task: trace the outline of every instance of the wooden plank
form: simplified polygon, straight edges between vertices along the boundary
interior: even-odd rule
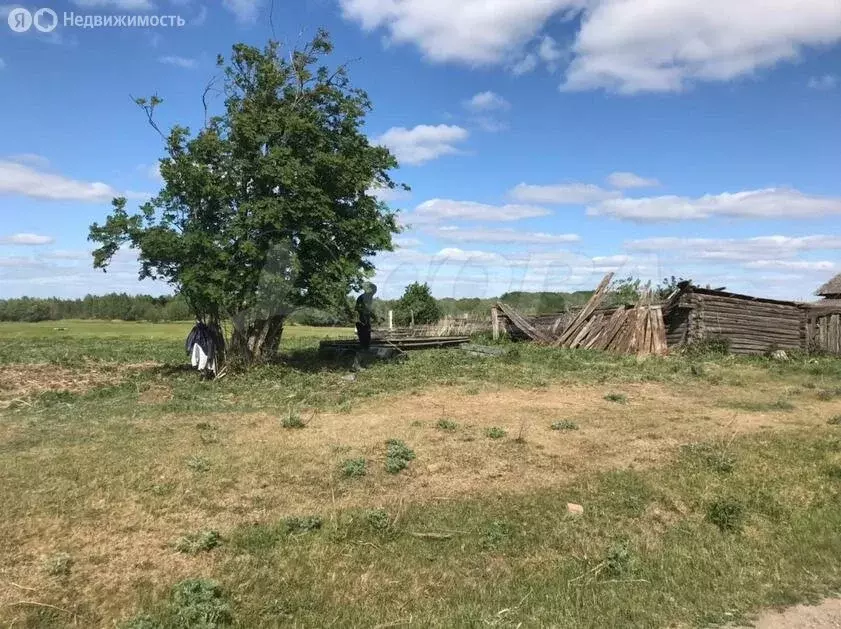
[[[533,326],[521,315],[515,309],[498,301],[498,306],[505,314],[516,328],[520,329],[524,333],[530,338],[535,341],[543,343],[548,343],[552,340],[547,334],[537,329]]]
[[[614,312],[608,317],[606,313],[602,312],[597,315],[601,318],[598,325],[598,329],[593,330],[588,336],[583,345],[584,349],[592,349],[597,345],[607,332],[611,324]]]
[[[642,344],[640,349],[643,354],[647,354],[651,353],[652,335],[653,330],[652,329],[653,325],[652,320],[652,311],[650,307],[646,307],[644,317],[645,329]]]
[[[657,326],[657,334],[655,342],[656,346],[656,353],[659,355],[663,355],[668,353],[668,344],[666,334],[665,324],[663,312],[659,306],[655,306],[655,318]]]
[[[617,339],[614,345],[614,351],[621,353],[630,353],[630,349],[637,325],[637,321],[639,314],[639,310],[635,308],[628,311],[625,325],[617,336]]]
[[[492,330],[493,340],[498,341],[500,337],[499,320],[499,310],[496,306],[492,306],[491,311]]]
[[[594,319],[590,318],[583,324],[576,335],[569,343],[565,344],[565,347],[572,348],[577,348],[593,327],[594,323]]]
[[[590,299],[584,307],[567,327],[557,340],[555,344],[559,346],[566,344],[573,337],[584,322],[589,318],[592,313],[601,303],[614,274],[609,272],[603,279]]]
[[[604,317],[604,313],[597,313],[590,317],[588,321],[570,345],[571,348],[583,347],[601,331]]]
[[[627,316],[627,309],[620,307],[615,310],[608,322],[604,331],[593,345],[593,349],[605,350],[610,346],[619,331],[626,320]]]

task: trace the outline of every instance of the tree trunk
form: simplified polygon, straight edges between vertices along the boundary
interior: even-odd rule
[[[232,336],[227,351],[228,359],[249,366],[254,364],[272,361],[277,356],[282,335],[285,317],[277,315],[249,322],[234,320]]]

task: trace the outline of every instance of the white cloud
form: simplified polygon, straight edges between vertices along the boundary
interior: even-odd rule
[[[155,9],[155,5],[148,0],[73,0],[73,3],[84,8],[105,8],[124,11],[149,11]]]
[[[88,250],[54,250],[44,254],[43,257],[54,260],[92,260],[92,252]]]
[[[399,187],[395,188],[372,188],[367,191],[368,195],[377,197],[381,201],[388,203],[406,199],[411,196],[411,192]]]
[[[574,6],[583,6],[585,0],[541,0],[530,2],[519,0],[460,0],[456,2],[447,0],[339,0],[346,18],[360,23],[365,30],[373,30],[381,27],[387,29],[390,41],[396,43],[409,43],[417,45],[428,59],[438,62],[452,61],[475,65],[492,65],[507,60],[538,33],[544,23],[560,10]]]
[[[476,94],[469,100],[464,103],[465,107],[476,112],[500,110],[506,110],[510,108],[510,103],[503,97],[491,91],[485,91]]]
[[[549,211],[544,208],[526,205],[510,205],[497,206],[467,201],[458,201],[443,199],[432,199],[421,204],[410,214],[405,217],[408,222],[432,222],[440,220],[469,220],[495,222],[506,222],[550,215]]]
[[[53,237],[29,233],[19,233],[10,236],[0,237],[0,245],[31,245],[38,246],[51,244],[55,241]]]
[[[163,64],[171,65],[185,69],[192,69],[197,66],[197,62],[195,59],[178,56],[163,56],[158,58],[158,61]]]
[[[453,226],[443,226],[428,232],[441,239],[456,242],[477,242],[511,244],[566,244],[579,242],[581,238],[576,234],[557,234],[538,232],[526,232],[510,229],[463,229]]]
[[[617,198],[622,193],[605,190],[593,184],[575,183],[548,185],[533,185],[520,183],[508,192],[508,196],[515,201],[526,203],[540,203],[564,205],[579,205]]]
[[[413,238],[409,238],[397,237],[392,240],[395,246],[405,249],[413,249],[418,247],[422,245],[422,243],[419,239]]]
[[[470,121],[484,131],[494,133],[502,131],[508,128],[506,123],[498,119],[494,115],[510,109],[511,105],[505,98],[491,91],[485,91],[476,94],[470,99],[463,103],[464,107],[474,113]]]
[[[404,249],[383,255],[378,261],[376,282],[383,297],[399,296],[406,284],[416,281],[429,283],[437,297],[466,296],[483,297],[498,296],[507,291],[573,290],[592,289],[606,272],[613,271],[637,275],[647,274],[650,270],[646,263],[624,255],[610,255],[591,257],[560,249],[540,252],[525,252],[521,250],[508,253],[452,247],[446,247],[435,253],[425,253],[418,250]]]
[[[655,187],[660,185],[659,180],[652,178],[645,178],[630,172],[614,172],[608,176],[607,180],[608,184],[614,188],[619,189],[642,188]]]
[[[564,53],[554,39],[548,35],[542,37],[536,53],[550,71],[555,71],[564,57]]]
[[[205,24],[208,14],[208,10],[206,6],[202,5],[199,9],[199,12],[196,16],[189,20],[190,26],[201,26]]]
[[[161,174],[160,169],[160,165],[161,164],[157,163],[153,165],[141,165],[139,168],[145,175],[149,179],[156,182],[156,183],[163,184],[164,180]]]
[[[672,253],[682,258],[714,262],[751,261],[766,259],[790,259],[803,252],[841,250],[841,236],[823,235],[819,234],[800,237],[794,237],[778,235],[757,237],[742,239],[719,239],[670,237],[650,238],[625,242],[625,248],[630,251],[653,253]]]
[[[826,75],[815,77],[811,77],[808,82],[808,87],[812,89],[823,90],[830,90],[835,88],[839,84],[839,80],[836,75],[826,74]]]
[[[796,60],[803,47],[833,44],[841,38],[841,4],[836,0],[773,0],[742,0],[735,4],[726,0],[669,0],[597,0],[585,13],[573,50],[575,56],[568,70],[564,89],[576,90],[602,88],[627,93],[643,91],[679,91],[694,81],[727,81],[788,60]]]
[[[138,281],[139,262],[135,251],[123,248],[116,253],[107,274],[93,268],[90,251],[50,251],[27,257],[0,257],[0,284],[2,291],[1,297],[28,296],[74,298],[89,294],[101,294],[112,292],[159,294],[171,294],[172,290],[165,282],[146,280]]]
[[[491,116],[476,116],[470,120],[482,130],[491,133],[495,133],[507,130],[508,128],[508,124]]]
[[[49,166],[49,160],[43,156],[31,153],[26,153],[22,154],[10,155],[7,159],[13,162],[24,164],[29,164],[35,167],[46,168]]]
[[[257,18],[259,10],[264,1],[260,0],[223,0],[223,6],[234,14],[239,22],[244,23],[253,23]]]
[[[745,263],[744,267],[750,269],[776,269],[789,270],[818,271],[833,270],[836,266],[833,262],[827,261],[780,260],[758,260]]]
[[[538,56],[533,53],[529,53],[520,60],[511,65],[510,70],[516,76],[520,76],[532,72],[538,66]]]
[[[587,209],[588,216],[607,216],[619,219],[637,221],[661,221],[694,220],[716,217],[743,218],[811,218],[841,214],[841,199],[809,195],[793,189],[772,188],[704,196],[695,199],[670,195],[644,198],[620,198],[604,201]]]
[[[466,140],[469,134],[467,130],[458,126],[441,124],[436,126],[426,125],[419,125],[411,129],[407,129],[403,127],[392,127],[373,141],[378,144],[388,147],[402,164],[419,165],[445,155],[459,153],[459,149],[454,145]]]
[[[0,159],[0,195],[20,195],[35,199],[65,201],[78,201],[96,203],[108,203],[115,197],[121,195],[134,199],[141,199],[150,197],[147,193],[129,191],[121,192],[102,182],[89,182],[72,179],[59,174],[45,172],[27,165]]]
[[[626,93],[645,91],[678,91],[697,81],[728,81],[786,61],[796,60],[805,47],[829,45],[841,40],[841,4],[836,0],[740,0],[737,4],[727,0],[541,0],[526,3],[521,0],[460,0],[339,0],[346,19],[360,23],[365,30],[386,29],[389,43],[415,44],[427,58],[435,62],[458,62],[469,66],[506,65],[517,75],[535,69],[541,48],[555,58],[559,53],[542,40],[537,53],[524,54],[529,43],[539,36],[550,18],[581,18],[571,51],[572,58],[563,87],[568,90],[605,89]]]

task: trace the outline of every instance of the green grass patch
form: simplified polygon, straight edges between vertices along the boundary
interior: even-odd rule
[[[67,553],[62,552],[51,555],[44,560],[43,567],[44,570],[48,575],[57,577],[70,575],[74,561],[72,557]]]
[[[365,476],[367,472],[367,462],[365,458],[360,457],[358,458],[346,459],[340,464],[339,469],[341,476],[345,478],[359,478]]]
[[[829,425],[837,426],[841,425],[841,414],[837,415],[835,415],[830,418],[827,422]]]
[[[306,423],[304,421],[296,411],[290,410],[287,415],[282,418],[281,423],[282,427],[288,429],[302,429],[306,427]]]
[[[211,467],[210,462],[207,458],[197,455],[193,455],[187,459],[186,464],[187,467],[194,472],[199,473],[203,473],[209,471],[210,467]]]
[[[715,525],[723,532],[738,532],[742,530],[746,516],[746,508],[742,502],[733,498],[726,498],[713,501],[708,506],[706,514],[707,521]]]
[[[392,439],[387,441],[386,446],[385,470],[391,474],[396,474],[407,468],[410,461],[414,460],[416,456],[413,450],[411,449],[401,440]]]
[[[507,433],[503,428],[497,427],[489,427],[485,432],[486,436],[491,439],[501,439],[505,437]]]
[[[628,400],[627,396],[625,394],[617,393],[610,393],[606,395],[605,394],[604,399],[608,401],[620,404],[626,404]]]
[[[217,530],[205,530],[198,532],[185,535],[177,539],[173,545],[176,550],[181,553],[194,555],[203,552],[207,552],[217,547],[221,542],[221,537]]]
[[[570,420],[560,420],[552,423],[550,427],[552,430],[559,431],[570,431],[579,430],[578,424]]]
[[[736,462],[735,458],[732,453],[728,451],[727,447],[717,443],[693,443],[682,446],[682,453],[691,460],[716,472],[727,473],[732,472],[735,466]]]
[[[779,399],[772,402],[742,401],[727,402],[726,406],[739,410],[754,412],[784,412],[794,410],[795,406],[790,401],[783,399]]]
[[[439,419],[436,425],[438,429],[446,431],[455,431],[459,428],[458,424],[454,421],[446,418],[441,418],[443,419]]]

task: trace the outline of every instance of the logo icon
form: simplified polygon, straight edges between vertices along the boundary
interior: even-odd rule
[[[36,29],[43,33],[48,33],[53,31],[58,25],[58,16],[56,12],[49,8],[42,8],[35,12],[33,19],[33,23]]]
[[[8,15],[8,23],[10,28],[15,32],[22,33],[28,31],[31,27],[33,23],[33,16],[26,8],[15,8],[10,11]]]

